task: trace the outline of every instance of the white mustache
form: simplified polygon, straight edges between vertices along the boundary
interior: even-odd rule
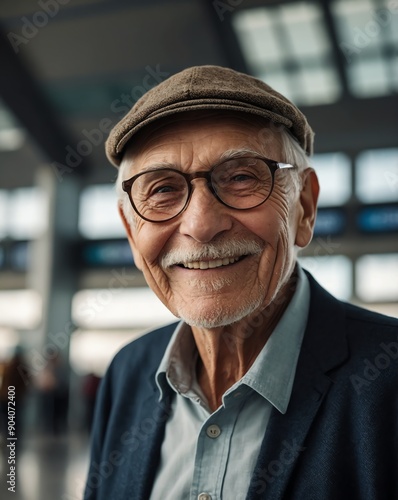
[[[204,245],[199,248],[186,249],[173,249],[162,256],[160,264],[163,269],[176,265],[189,262],[208,261],[216,259],[231,258],[240,257],[244,255],[256,255],[262,252],[264,245],[261,245],[259,242],[251,240],[231,240],[215,244],[211,243]]]

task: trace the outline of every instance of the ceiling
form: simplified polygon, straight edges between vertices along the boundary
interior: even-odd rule
[[[295,2],[279,2],[252,0],[43,0],[2,0],[0,7],[0,136],[3,131],[3,145],[0,149],[0,188],[10,189],[34,184],[37,167],[48,163],[57,175],[62,175],[62,166],[76,173],[84,183],[101,183],[114,181],[116,171],[108,164],[103,151],[103,143],[110,127],[122,117],[128,106],[147,89],[173,73],[192,65],[217,64],[253,73],[267,74],[267,68],[256,68],[247,50],[239,41],[236,30],[236,16],[241,12],[266,7],[274,12],[280,5],[309,4],[319,8],[330,51],[322,64],[334,70],[341,91],[333,102],[301,106],[316,132],[316,152],[342,150],[353,153],[365,147],[386,147],[396,145],[397,129],[397,87],[384,95],[372,95],[360,99],[349,90],[350,64],[332,16],[331,1]],[[366,0],[370,7],[358,20],[358,27],[370,42],[360,50],[353,40],[353,58],[374,49],[378,41],[366,34],[378,6],[386,10],[386,2]],[[396,62],[398,46],[390,43],[380,56]],[[297,63],[289,60],[282,69],[292,76]],[[392,26],[398,17],[398,13],[391,11],[386,23]]]

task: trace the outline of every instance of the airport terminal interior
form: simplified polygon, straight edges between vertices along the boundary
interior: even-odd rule
[[[313,242],[300,253],[300,261],[334,296],[398,318],[398,2],[390,0],[222,0],[0,0],[0,382],[11,363],[24,380],[15,390],[17,434],[16,459],[16,493],[8,491],[7,477],[10,452],[3,427],[0,436],[0,499],[41,500],[81,500],[88,464],[91,421],[97,387],[113,355],[123,346],[149,329],[176,320],[149,289],[135,265],[116,209],[115,170],[105,157],[104,143],[110,130],[144,92],[185,67],[210,64],[229,67],[259,77],[298,105],[315,131],[315,154],[310,160],[320,179],[321,193]]]

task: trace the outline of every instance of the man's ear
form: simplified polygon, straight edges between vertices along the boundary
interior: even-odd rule
[[[141,263],[141,258],[136,246],[134,238],[132,232],[131,224],[128,221],[124,213],[123,208],[121,204],[118,204],[118,210],[124,226],[126,231],[127,236],[132,252],[135,266],[139,269],[142,270]]]
[[[302,175],[302,186],[298,203],[300,204],[299,217],[297,223],[297,227],[295,243],[298,247],[304,248],[309,244],[312,238],[316,217],[317,203],[319,192],[319,185],[318,178],[313,168],[307,168]]]

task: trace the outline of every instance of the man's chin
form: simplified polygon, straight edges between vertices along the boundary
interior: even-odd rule
[[[205,293],[209,293],[222,292],[224,291],[233,284],[233,280],[229,278],[220,278],[218,279],[214,279],[210,280],[204,279],[190,279],[185,283],[187,287],[189,287],[192,292],[200,294]]]
[[[205,318],[185,317],[181,316],[181,319],[190,326],[192,327],[209,330],[221,328],[226,327],[235,323],[239,321],[241,318],[231,318],[227,317],[223,318],[214,318],[209,319],[209,318],[203,319]]]
[[[242,305],[236,308],[221,309],[212,307],[210,311],[203,310],[199,311],[180,311],[178,315],[184,322],[193,327],[205,329],[211,329],[224,328],[242,321],[256,311],[261,306],[263,299],[259,297],[257,301],[253,301],[246,306]]]

